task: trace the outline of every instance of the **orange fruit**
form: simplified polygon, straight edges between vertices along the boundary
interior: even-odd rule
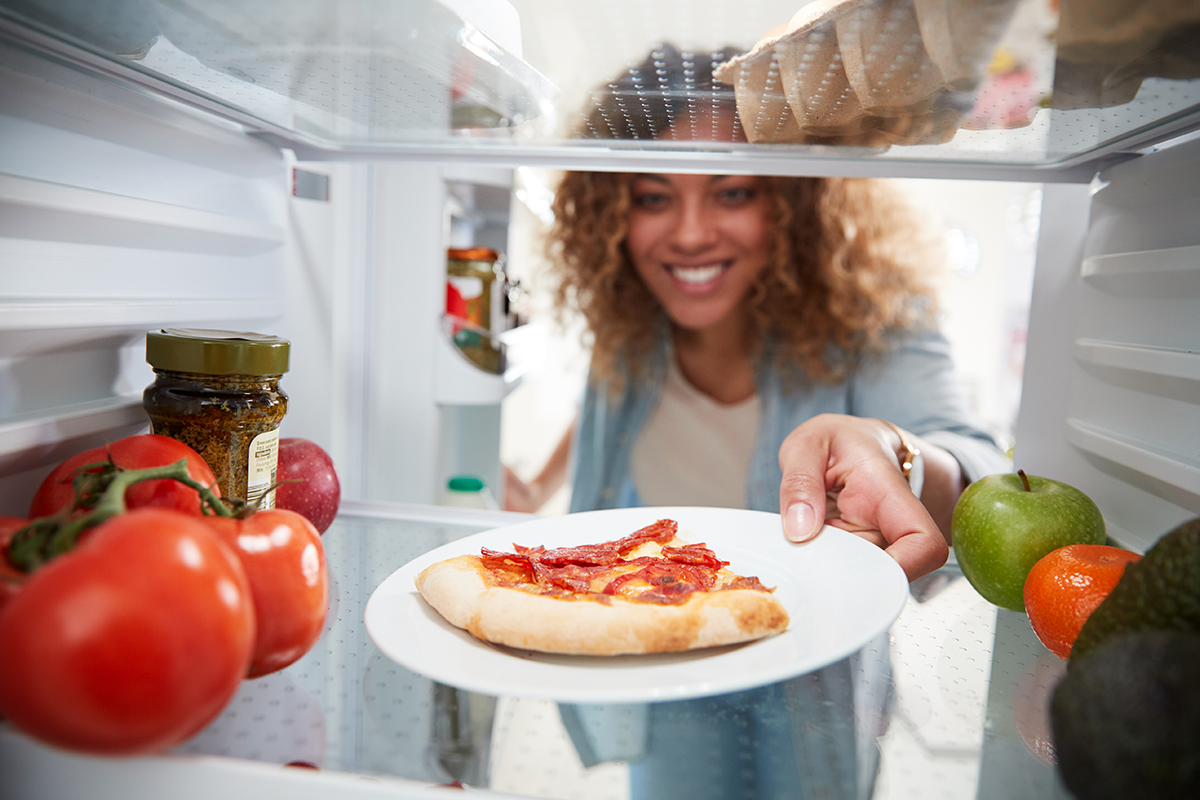
[[[1139,554],[1116,547],[1106,545],[1072,544],[1052,551],[1037,561],[1028,574],[1024,587],[1025,608],[1033,630],[1043,644],[1058,657],[1066,660],[1084,623],[1096,608],[1108,595],[1123,575],[1126,565],[1142,558]]]

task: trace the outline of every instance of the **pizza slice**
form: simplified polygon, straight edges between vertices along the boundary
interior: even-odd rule
[[[514,546],[512,553],[482,549],[479,555],[463,555],[432,564],[415,577],[416,587],[424,599],[450,623],[485,641],[540,652],[599,656],[677,652],[751,641],[786,630],[789,615],[773,593],[755,577],[737,575],[704,544],[680,541],[676,521],[662,520],[615,541],[561,548]]]

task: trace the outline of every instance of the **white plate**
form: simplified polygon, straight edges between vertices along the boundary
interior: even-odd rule
[[[544,518],[487,531],[444,545],[408,563],[381,583],[367,603],[364,622],[371,637],[384,654],[401,665],[444,684],[488,695],[526,697],[578,703],[624,703],[664,701],[715,695],[772,683],[823,667],[851,655],[889,627],[903,609],[909,588],[902,569],[884,551],[856,536],[828,526],[813,540],[800,546],[785,540],[778,514],[730,509],[674,507],[607,510]],[[552,655],[491,645],[449,624],[419,596],[413,578],[429,564],[461,554],[478,554],[481,547],[510,551],[514,543],[547,548],[615,540],[664,517],[678,521],[680,539],[705,543],[738,574],[757,576],[766,586],[772,586],[791,617],[789,628],[783,633],[751,643],[674,654],[604,657]]]

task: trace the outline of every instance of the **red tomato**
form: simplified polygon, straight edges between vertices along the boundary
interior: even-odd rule
[[[320,535],[309,521],[298,513],[281,509],[258,511],[247,518],[209,517],[205,521],[239,557],[249,579],[258,625],[253,657],[247,677],[256,677],[277,671],[293,663],[309,650],[323,632],[329,601],[329,583],[325,553]]]
[[[214,474],[202,457],[188,445],[168,437],[151,434],[141,434],[123,438],[106,447],[100,447],[85,451],[63,462],[45,478],[35,493],[29,512],[29,518],[49,516],[71,506],[74,500],[73,473],[86,464],[104,461],[110,456],[117,465],[129,469],[138,469],[170,465],[184,458],[188,459],[188,473],[191,478],[219,493]],[[149,506],[174,509],[197,515],[201,513],[198,492],[174,480],[156,480],[138,484],[127,490],[125,499],[129,509]]]
[[[162,509],[141,509],[114,517],[98,527],[83,544],[37,569],[0,615],[0,711],[15,727],[50,745],[95,754],[128,755],[163,751],[181,742],[214,719],[237,690],[250,662],[256,622],[246,574],[235,556],[199,518]]]

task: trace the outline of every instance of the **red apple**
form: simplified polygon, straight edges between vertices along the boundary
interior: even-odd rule
[[[296,512],[307,518],[322,535],[335,518],[340,504],[340,484],[331,458],[321,447],[309,440],[298,438],[283,438],[279,444],[277,486],[275,494],[275,507]]]

